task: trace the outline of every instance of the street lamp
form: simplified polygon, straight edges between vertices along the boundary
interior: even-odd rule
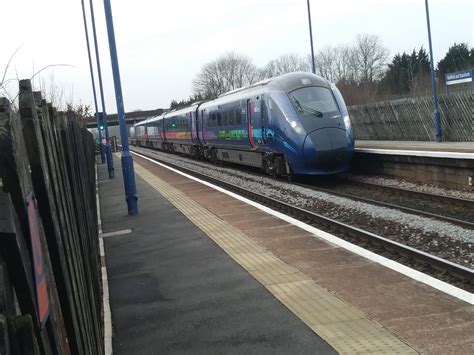
[[[309,0],[307,0],[308,19],[309,25],[310,41],[311,47],[312,65],[312,73],[315,74],[316,74],[315,67],[315,62],[313,45],[312,30],[311,18],[310,9],[310,5]]]
[[[428,1],[429,0],[425,0],[426,16],[427,20],[428,36],[429,41],[430,61],[431,75],[432,85],[432,89],[434,104],[434,116],[435,132],[435,136],[436,142],[442,142],[442,133],[440,115],[438,101],[436,82],[434,67],[434,60],[433,56],[431,35],[429,14]]]

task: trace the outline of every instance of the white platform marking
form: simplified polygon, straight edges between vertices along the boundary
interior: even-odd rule
[[[124,235],[132,233],[132,230],[130,229],[123,229],[125,230],[121,230],[112,232],[102,233],[102,238],[110,237],[113,236]]]
[[[107,272],[106,264],[101,266],[103,297],[103,309],[104,313],[103,317],[104,325],[104,355],[113,355],[112,340],[112,327],[111,312],[109,298],[109,292]],[[101,226],[100,202],[99,197],[98,180],[98,176],[97,165],[95,166],[96,180],[96,200],[98,220],[98,226],[99,244],[100,254],[101,258],[105,258],[105,251],[103,241],[103,236]]]
[[[451,152],[435,151],[408,150],[385,149],[366,148],[355,148],[356,152],[376,154],[389,155],[417,156],[424,157],[440,158],[463,159],[474,159],[474,153]]]

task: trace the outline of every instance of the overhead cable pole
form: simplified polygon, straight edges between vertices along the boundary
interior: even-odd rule
[[[98,135],[99,143],[99,148],[101,159],[101,163],[105,163],[105,157],[103,144],[102,139],[102,135],[99,116],[98,113],[98,108],[96,92],[95,85],[95,81],[93,72],[93,68],[91,56],[89,40],[87,23],[84,2],[84,0],[81,0],[82,6],[83,17],[84,25],[86,40],[88,55],[89,64],[93,93],[95,108],[95,116],[97,124]]]
[[[90,6],[91,18],[93,33],[97,66],[100,93],[102,106],[102,110],[101,114],[105,132],[106,139],[105,148],[106,155],[109,175],[109,178],[114,178],[114,165],[111,147],[109,131],[107,119],[106,109],[103,86],[99,54],[97,36],[96,32],[95,19],[93,7],[93,0],[90,0]]]
[[[312,66],[312,73],[315,74],[316,74],[315,65],[315,61],[313,44],[312,29],[311,19],[310,6],[309,0],[307,0],[308,19],[309,26],[310,40],[311,48]]]
[[[442,132],[440,115],[439,108],[437,91],[435,74],[434,67],[434,60],[433,55],[431,35],[429,14],[428,1],[429,0],[425,0],[426,17],[427,21],[428,34],[430,55],[431,80],[432,82],[432,91],[434,103],[434,114],[435,136],[436,142],[442,142]]]
[[[124,107],[121,84],[120,75],[114,30],[112,13],[110,0],[104,0],[104,6],[107,28],[110,54],[112,67],[116,100],[118,119],[120,127],[120,131],[122,151],[121,159],[127,205],[129,214],[132,215],[138,214],[137,192],[136,191],[135,176],[132,157],[129,150],[128,135],[125,118]]]

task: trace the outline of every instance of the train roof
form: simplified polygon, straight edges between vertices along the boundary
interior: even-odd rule
[[[315,74],[304,72],[294,72],[267,79],[261,81],[242,88],[231,91],[227,93],[221,94],[218,98],[224,97],[239,93],[242,93],[257,89],[259,87],[268,87],[272,89],[282,90],[289,92],[300,87],[309,86],[317,86],[330,87],[330,83],[325,79]]]
[[[144,123],[148,123],[157,121],[163,118],[166,113],[163,114],[158,116],[156,116],[146,120]]]
[[[194,103],[189,106],[168,112],[162,116],[171,117],[178,115],[183,115],[188,113],[192,111],[195,111],[198,105],[198,103]]]
[[[149,122],[159,120],[164,115],[157,115],[159,116],[154,116],[150,118],[148,118],[137,123],[132,126],[134,127],[144,125]]]
[[[306,86],[320,86],[330,88],[331,84],[325,79],[317,75],[311,73],[303,72],[295,72],[273,78],[269,83],[269,85],[273,83],[278,84],[287,92],[290,92],[298,88]]]

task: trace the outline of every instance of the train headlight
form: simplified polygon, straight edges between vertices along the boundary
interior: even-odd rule
[[[350,130],[351,128],[351,123],[350,119],[348,115],[346,115],[343,117],[344,125],[346,130]]]
[[[290,121],[290,125],[295,131],[295,132],[299,134],[303,133],[303,130],[299,123],[295,121]]]

